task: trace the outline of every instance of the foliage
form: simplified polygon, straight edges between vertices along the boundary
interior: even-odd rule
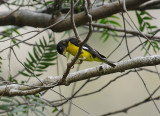
[[[24,98],[22,97],[2,97],[0,100],[1,104],[0,105],[0,110],[7,113],[8,116],[26,116],[30,113],[28,112],[32,112],[39,115],[40,116],[45,116],[44,112],[46,104],[46,101],[42,100],[44,99],[41,99],[39,95],[34,95],[36,96],[31,95],[29,96],[25,96]],[[22,100],[26,99],[25,100],[25,101]]]
[[[99,22],[99,23],[109,25],[115,27],[121,27],[120,23],[116,20],[119,20],[119,17],[115,15],[112,15],[112,16],[105,18],[101,19]],[[102,34],[100,38],[100,39],[104,39],[104,42],[106,42],[110,37],[114,38],[115,41],[119,41],[116,39],[116,36],[118,36],[117,32],[113,30],[104,29]]]
[[[1,32],[2,37],[1,35],[0,40],[3,41],[4,40],[5,42],[4,38],[5,39],[9,37],[12,43],[13,43],[14,45],[15,43],[17,47],[19,47],[19,45],[16,44],[16,43],[17,43],[16,39],[14,38],[13,37],[14,32],[15,33],[20,36],[22,37],[22,34],[21,36],[19,30],[18,32],[19,27],[10,27],[12,28],[8,28]]]
[[[24,76],[29,77],[35,76],[37,77],[43,74],[46,70],[49,66],[55,65],[56,64],[52,62],[56,59],[57,54],[56,49],[56,44],[55,46],[54,41],[51,33],[50,35],[49,33],[48,38],[49,36],[49,41],[47,42],[45,37],[43,37],[42,41],[40,38],[39,43],[40,44],[36,43],[34,44],[37,45],[33,47],[33,54],[29,52],[28,51],[29,58],[26,58],[26,62],[24,62],[24,64],[26,68],[26,72],[22,71],[19,72]]]
[[[135,11],[137,18],[139,26],[139,30],[142,32],[147,31],[148,34],[154,35],[153,30],[153,29],[157,29],[157,26],[149,24],[151,23],[149,22],[153,20],[153,18],[149,12],[145,11]],[[147,47],[145,54],[145,56],[152,46],[153,51],[156,53],[160,50],[159,43],[160,42],[152,41],[146,41],[144,45],[144,47]]]
[[[117,76],[114,80],[112,80],[107,84],[97,91],[96,90],[90,93],[80,95],[78,92],[88,83],[98,79],[100,77],[93,78],[86,81],[77,91],[73,89],[73,93],[70,98],[69,95],[67,98],[59,93],[63,100],[56,100],[50,103],[42,98],[45,93],[40,93],[35,95],[31,95],[20,97],[22,96],[14,97],[5,97],[1,96],[0,101],[0,114],[4,113],[9,116],[25,116],[30,115],[30,112],[32,112],[39,116],[45,116],[45,112],[48,106],[52,108],[52,113],[61,113],[64,109],[59,110],[57,107],[61,106],[68,101],[72,102],[72,98],[79,96],[84,96],[99,92],[102,90],[121,76]],[[32,52],[28,52],[28,56],[25,61],[22,61],[23,69],[19,71],[16,75],[24,77],[24,80],[42,76],[46,72],[48,67],[56,66],[55,60],[57,59],[57,55],[56,46],[52,33],[48,33],[48,37],[44,36],[41,38],[36,38],[39,40],[32,45],[29,46],[32,47]],[[12,9],[13,6],[18,7],[30,9],[35,10],[36,13],[41,13],[39,12],[48,13],[45,15],[53,15],[53,7],[58,0],[31,0],[27,1],[23,0],[5,0],[6,4],[4,5],[8,6],[8,9]],[[4,30],[0,32],[0,42],[4,42],[9,40],[10,45],[16,45],[20,49],[22,48],[16,43],[23,40],[20,39],[24,39],[19,30],[24,27],[9,26],[3,28]],[[154,36],[154,31],[158,27],[150,24],[154,19],[148,11],[136,11],[135,14],[136,14],[139,26],[139,31],[147,33]],[[117,28],[121,27],[121,24],[119,22],[120,18],[116,15],[112,15],[112,16],[101,19],[95,22],[102,24],[110,25],[109,26]],[[109,38],[113,38],[117,43],[118,32],[116,31],[106,29],[98,28],[96,31],[102,32],[100,38],[105,44]],[[159,49],[159,42],[148,40],[144,45],[148,51],[152,48],[156,54]],[[70,0],[61,0],[64,2],[60,5],[60,9],[55,10],[61,10],[63,14],[67,13],[70,9]],[[81,1],[75,6],[74,11],[75,14],[84,11],[83,0],[79,0]],[[9,75],[9,80],[7,80],[8,83],[2,81],[0,84],[5,86],[5,84],[16,83],[18,84],[18,78],[16,81],[16,76]],[[104,0],[97,1],[95,0],[92,6],[97,7],[104,4],[104,2],[109,1],[109,0],[104,1]],[[67,35],[70,37],[73,30],[68,30],[64,32],[63,37]],[[0,72],[3,73],[1,69],[3,55],[0,59]],[[20,84],[24,84],[23,78]],[[7,56],[13,58],[11,54]],[[57,64],[57,73],[59,69]],[[97,5],[100,1],[102,4]],[[70,54],[66,57],[69,58]],[[74,0],[75,3],[78,0]],[[19,36],[19,39],[15,38]],[[12,70],[9,70],[10,74]],[[78,108],[82,110],[84,108]],[[25,44],[27,45],[28,40]],[[134,71],[129,70],[133,73]],[[63,113],[67,116],[68,114]],[[2,4],[4,2],[0,2]],[[116,48],[119,48],[120,44],[119,46]],[[147,50],[145,54],[147,54]],[[13,47],[8,47],[11,48]],[[128,56],[124,57],[125,58]],[[125,73],[128,74],[130,73]],[[10,52],[11,53],[11,49]]]
[[[43,74],[49,66],[52,66],[56,64],[52,62],[57,58],[56,46],[51,32],[50,34],[49,32],[48,37],[49,40],[47,42],[47,38],[43,37],[41,40],[40,38],[38,43],[36,42],[34,47],[33,45],[33,53],[29,52],[28,53],[29,58],[26,58],[26,60],[24,63],[26,70],[18,72],[24,76],[29,77],[35,76],[37,77]],[[33,95],[29,96],[14,98],[16,97],[4,97],[0,99],[1,103],[2,102],[0,106],[0,110],[7,113],[8,115],[9,116],[16,116],[14,115],[21,116],[19,115],[27,116],[30,111],[35,113],[36,114],[40,115],[45,116],[44,112],[46,105],[46,101],[44,101],[38,94],[34,96]],[[11,75],[10,77],[10,81],[13,82],[13,81],[17,83],[17,80],[13,79]],[[20,99],[23,98],[22,101],[24,100],[24,102],[21,102]],[[1,61],[1,56],[0,59]]]

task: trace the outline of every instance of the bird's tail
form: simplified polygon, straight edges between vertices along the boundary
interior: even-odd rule
[[[104,63],[105,63],[111,66],[111,67],[115,67],[116,65],[115,66],[114,62],[110,61],[105,58],[101,58],[102,61],[103,59]]]

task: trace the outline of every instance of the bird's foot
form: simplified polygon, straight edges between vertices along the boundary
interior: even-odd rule
[[[78,60],[77,59],[76,64],[80,64],[84,61],[81,60]]]
[[[74,69],[74,65],[70,68],[73,69]]]

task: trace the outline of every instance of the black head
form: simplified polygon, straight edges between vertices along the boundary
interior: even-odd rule
[[[65,56],[66,50],[68,43],[68,41],[66,40],[61,40],[57,45],[56,50],[57,48],[58,53]]]

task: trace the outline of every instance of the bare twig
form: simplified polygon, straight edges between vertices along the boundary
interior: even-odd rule
[[[127,113],[127,111],[142,104],[152,101],[151,97],[159,90],[160,86],[158,86],[151,94],[149,97],[141,101],[130,106],[116,111],[107,113],[100,116],[107,116],[119,113]],[[155,100],[159,99],[159,95],[158,97],[153,98],[153,100]]]
[[[67,68],[64,74],[63,73],[63,77],[62,80],[58,83],[63,83],[66,79],[66,78],[69,73],[71,68],[75,63],[81,53],[82,47],[88,40],[92,32],[92,24],[91,26],[92,20],[92,16],[90,15],[86,5],[86,1],[85,0],[83,1],[85,6],[83,7],[85,7],[85,11],[89,21],[89,31],[84,41],[81,42],[77,29],[75,24],[73,14],[74,12],[73,7],[74,9],[73,4],[73,0],[71,0],[71,20],[73,28],[76,38],[80,41],[79,45],[79,49],[77,54],[76,55],[72,60],[70,64],[69,62],[67,65]]]

